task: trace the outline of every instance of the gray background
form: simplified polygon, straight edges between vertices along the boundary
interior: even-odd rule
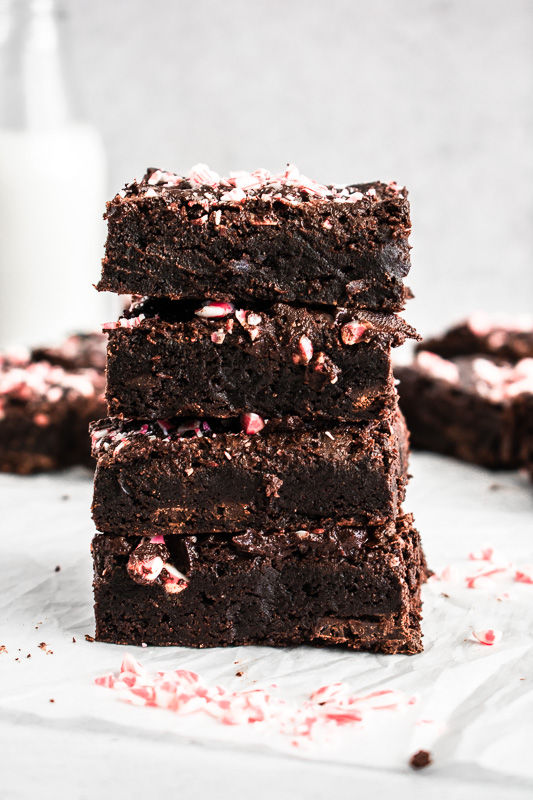
[[[110,193],[151,165],[184,172],[202,160],[219,172],[263,166],[278,172],[288,160],[297,164],[304,173],[325,183],[394,179],[408,186],[412,203],[413,231],[413,266],[410,283],[418,298],[408,307],[407,317],[426,333],[475,309],[526,311],[533,305],[533,284],[531,222],[533,215],[533,2],[527,0],[202,0],[70,0],[70,35],[88,113],[104,135],[110,166]]]

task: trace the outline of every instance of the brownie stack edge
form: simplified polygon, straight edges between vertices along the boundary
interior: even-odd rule
[[[420,588],[427,574],[419,535],[402,507],[408,476],[409,436],[399,408],[391,364],[391,350],[418,334],[397,315],[409,294],[402,281],[409,270],[409,207],[405,191],[393,183],[327,187],[305,178],[292,167],[279,177],[260,170],[223,179],[200,164],[185,178],[153,169],[107,204],[108,238],[99,289],[141,296],[117,322],[108,323],[107,400],[109,417],[90,426],[97,467],[92,512],[98,532],[93,541],[96,638],[107,642],[205,647],[236,644],[326,644],[387,653],[415,653],[421,651]]]

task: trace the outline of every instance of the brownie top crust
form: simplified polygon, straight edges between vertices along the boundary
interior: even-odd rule
[[[74,334],[56,346],[47,346],[35,348],[31,351],[32,361],[47,361],[52,364],[59,366],[67,370],[91,368],[103,373],[106,365],[106,336],[99,332]]]
[[[204,164],[196,164],[187,177],[150,167],[140,182],[134,181],[125,187],[125,198],[131,198],[141,195],[152,197],[160,196],[167,202],[179,202],[200,206],[207,212],[213,207],[226,204],[237,205],[255,200],[263,202],[282,200],[295,204],[324,201],[328,202],[372,204],[392,199],[407,199],[407,190],[393,182],[387,183],[377,182],[343,185],[324,185],[302,175],[294,165],[288,165],[284,172],[276,175],[265,169],[258,169],[253,172],[239,171],[231,172],[229,177],[221,177]]]
[[[489,357],[477,355],[461,356],[451,359],[445,359],[434,353],[427,351],[421,351],[416,356],[412,365],[395,369],[401,381],[407,370],[414,370],[421,375],[440,382],[456,389],[477,394],[493,403],[502,403],[511,402],[520,395],[533,393],[533,358],[525,358],[513,364]]]
[[[465,355],[484,354],[512,361],[533,357],[533,315],[494,315],[478,312],[444,332],[442,335],[426,339],[418,346],[418,350],[427,350],[446,358]]]
[[[21,405],[46,402],[53,403],[65,398],[71,400],[84,397],[89,398],[97,395],[103,399],[104,378],[101,373],[91,368],[68,371],[59,366],[43,361],[34,362],[20,358],[0,356],[0,414],[7,403]]]

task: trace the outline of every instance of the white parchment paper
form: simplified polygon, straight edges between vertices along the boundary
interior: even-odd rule
[[[238,648],[199,651],[183,648],[128,648],[87,642],[84,634],[93,634],[90,543],[93,532],[89,511],[93,476],[83,470],[26,478],[0,475],[1,530],[0,537],[0,646],[0,733],[9,761],[4,772],[9,797],[29,797],[39,776],[28,767],[30,752],[18,744],[21,730],[31,746],[31,763],[50,768],[52,741],[58,763],[83,740],[89,756],[103,741],[124,757],[138,746],[158,766],[157,786],[177,789],[171,766],[193,741],[204,753],[205,770],[195,770],[196,786],[181,787],[180,796],[211,796],[209,763],[237,764],[246,774],[261,753],[281,770],[287,759],[321,766],[306,789],[305,797],[319,796],[320,775],[338,775],[338,795],[345,771],[385,791],[394,775],[396,797],[433,789],[431,797],[446,796],[452,785],[455,797],[509,797],[531,796],[533,785],[533,586],[512,581],[512,571],[480,581],[477,589],[468,589],[463,578],[480,568],[467,554],[491,542],[504,560],[520,566],[533,564],[533,487],[523,475],[488,472],[439,457],[415,454],[406,508],[414,511],[430,565],[439,575],[448,564],[450,580],[432,580],[424,589],[424,653],[415,657],[371,655],[309,648]],[[267,725],[224,726],[202,715],[183,717],[158,709],[132,707],[119,702],[114,692],[93,685],[95,677],[117,669],[126,650],[151,670],[186,668],[200,673],[206,681],[237,690],[276,683],[276,695],[296,704],[321,685],[344,680],[358,695],[385,688],[418,696],[418,702],[403,712],[377,712],[353,729],[341,728],[325,740],[298,747]],[[408,758],[420,748],[430,750],[434,762],[420,777],[411,775]],[[499,628],[504,638],[492,648],[472,640],[472,630]],[[56,796],[72,796],[68,788],[77,785],[72,775],[62,783],[58,774],[58,784],[45,786]],[[84,778],[88,798],[97,789],[90,758]],[[144,796],[145,787],[128,772],[130,796]],[[223,781],[218,787],[217,796],[233,796]],[[255,784],[253,796],[260,796],[265,784]]]

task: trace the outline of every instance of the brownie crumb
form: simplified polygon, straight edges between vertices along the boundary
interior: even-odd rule
[[[56,573],[61,571],[61,567],[62,566],[58,565],[55,567],[55,571]]]
[[[419,769],[424,768],[431,764],[432,762],[431,754],[425,750],[419,750],[411,757],[410,762],[410,766],[414,769]]]
[[[8,651],[5,645],[0,645],[0,653],[8,653]]]
[[[74,636],[72,639],[73,644],[74,643],[76,643],[76,640]]]
[[[55,699],[50,699],[49,702],[51,703],[55,703]]]
[[[44,642],[40,642],[38,646],[42,651],[46,650],[47,644]]]
[[[27,654],[26,658],[31,658],[31,654]]]
[[[89,635],[90,634],[85,634],[85,640],[88,642],[93,642],[95,641],[94,637]]]
[[[240,670],[236,672],[236,676],[238,677],[242,677],[244,675],[243,671]]]

